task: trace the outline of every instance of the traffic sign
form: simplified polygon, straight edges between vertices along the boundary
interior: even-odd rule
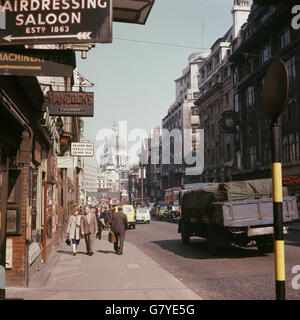
[[[112,0],[74,0],[70,1],[62,0],[24,0],[20,1],[10,0],[0,1],[0,8],[1,20],[5,21],[4,25],[0,31],[0,45],[40,44],[91,43],[99,43],[112,42]]]
[[[279,116],[283,110],[285,105],[288,94],[289,84],[289,77],[287,69],[285,63],[280,59],[276,59],[270,66],[267,72],[264,82],[263,92],[262,93],[264,110],[270,118]]]
[[[94,144],[92,143],[79,142],[73,143],[75,142],[71,143],[71,155],[74,156],[93,157],[94,153]]]

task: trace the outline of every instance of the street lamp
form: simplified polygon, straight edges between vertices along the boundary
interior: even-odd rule
[[[113,22],[120,22],[140,24],[145,24],[147,19],[149,15],[155,0],[113,0]]]

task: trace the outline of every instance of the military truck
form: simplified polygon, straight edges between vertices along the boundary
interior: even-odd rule
[[[274,232],[273,225],[273,212],[272,183],[272,179],[263,179],[259,180],[252,180],[222,183],[206,187],[194,188],[185,191],[180,199],[181,211],[181,215],[178,226],[178,231],[181,235],[183,243],[187,244],[192,236],[196,236],[206,238],[208,247],[210,253],[215,253],[221,248],[234,244],[243,247],[254,241],[258,249],[264,253],[268,253],[273,252],[273,236]],[[284,229],[299,218],[295,197],[289,197],[286,188],[283,188],[283,217]]]

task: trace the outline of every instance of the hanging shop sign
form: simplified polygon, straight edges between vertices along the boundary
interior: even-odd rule
[[[61,156],[60,158],[60,156],[56,158],[57,160],[57,167],[60,168],[72,168],[76,167],[74,165],[74,158],[69,156]]]
[[[72,116],[89,117],[93,117],[94,111],[94,93],[88,92],[66,92],[61,91],[57,92],[49,92],[49,116]]]
[[[24,0],[20,1],[12,0],[0,0],[0,19],[2,22],[0,33],[0,45],[36,44],[93,43],[108,43],[112,42],[112,0]]]
[[[71,50],[50,50],[28,49],[17,49],[10,47],[5,48],[0,50],[0,75],[9,75],[32,76],[53,76],[64,77],[66,76],[71,77],[74,69],[76,65],[75,52]]]
[[[78,143],[71,143],[71,155],[74,156],[93,157],[94,153],[94,144],[92,143],[84,143],[80,142]]]

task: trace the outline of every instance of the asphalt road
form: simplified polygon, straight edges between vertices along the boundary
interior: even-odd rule
[[[157,262],[165,269],[170,272],[177,278],[206,300],[271,300],[275,299],[275,264],[274,253],[270,254],[260,254],[255,246],[246,248],[230,247],[227,248],[217,255],[211,255],[208,251],[206,244],[206,240],[202,238],[191,238],[190,244],[186,245],[181,242],[180,234],[177,232],[178,224],[152,220],[150,224],[138,224],[135,229],[127,230],[125,240],[130,241],[136,245],[145,253]],[[297,275],[292,273],[293,266],[300,265],[300,231],[289,231],[285,238],[286,278],[286,298],[289,300],[300,300],[300,288],[297,290],[292,287],[292,279]],[[300,279],[294,282],[300,284]]]

